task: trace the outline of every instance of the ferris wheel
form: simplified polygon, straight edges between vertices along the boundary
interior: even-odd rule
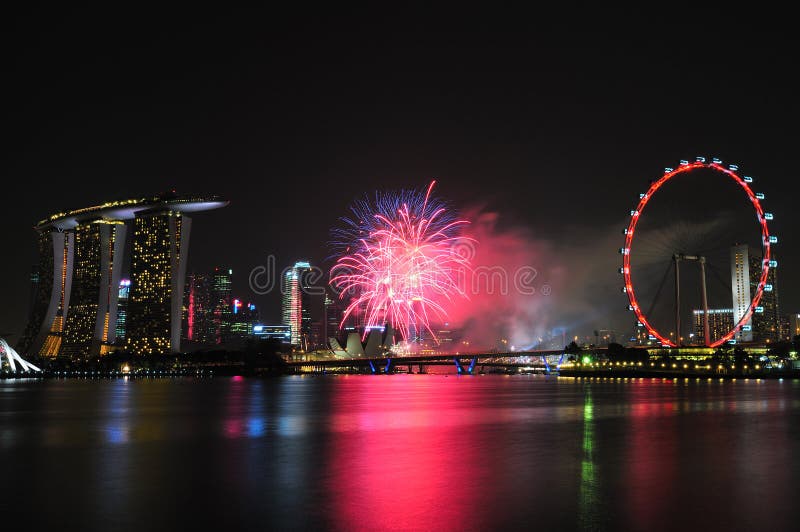
[[[752,316],[764,310],[759,306],[765,291],[770,292],[774,288],[767,282],[770,270],[778,265],[772,256],[771,247],[778,239],[769,232],[768,222],[773,219],[772,213],[765,212],[761,203],[765,195],[751,190],[752,178],[741,174],[736,164],[724,165],[718,157],[706,162],[706,157],[697,157],[695,161],[682,160],[677,168],[665,168],[662,176],[651,182],[647,191],[639,195],[639,202],[630,213],[630,222],[626,229],[624,246],[618,250],[623,258],[619,272],[624,278],[623,292],[627,294],[629,302],[628,310],[635,314],[637,326],[645,331],[651,341],[666,347],[678,347],[686,344],[682,314],[686,299],[693,299],[697,307],[697,334],[692,344],[716,347],[727,342],[733,343],[742,330],[749,330]],[[738,211],[725,217],[711,213],[703,222],[687,223],[672,215],[665,215],[657,224],[677,228],[668,233],[650,222],[647,234],[652,241],[655,234],[661,239],[655,244],[642,241],[642,224],[653,209],[648,209],[676,180],[693,187],[699,183],[724,188],[733,186],[736,190],[728,192],[727,203],[735,203]],[[730,303],[731,279],[728,275],[730,262],[717,250],[723,250],[730,258],[731,241],[721,236],[720,229],[727,224],[739,235],[750,232],[754,248],[760,248],[755,269],[750,272],[748,297],[724,329],[711,335],[709,321],[710,301]],[[692,212],[703,211],[707,202],[721,195],[713,187],[697,194]],[[668,208],[677,208],[687,202],[685,193],[664,199]],[[687,292],[681,274],[698,278],[697,289]],[[664,297],[665,287],[673,292],[672,297]],[[674,284],[668,282],[670,277],[674,277]]]

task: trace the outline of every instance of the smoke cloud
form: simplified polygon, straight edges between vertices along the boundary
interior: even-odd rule
[[[538,235],[533,228],[505,223],[499,213],[476,208],[462,213],[472,222],[465,235],[475,240],[465,239],[460,253],[471,253],[473,270],[465,275],[464,286],[467,300],[452,300],[447,307],[450,326],[458,328],[468,345],[459,346],[464,350],[496,349],[501,350],[561,347],[576,335],[585,335],[598,328],[622,327],[631,319],[622,311],[626,303],[619,290],[620,282],[614,272],[621,262],[615,249],[621,245],[622,238],[618,231],[598,235],[596,230],[578,227],[566,230],[564,236],[549,239]]]

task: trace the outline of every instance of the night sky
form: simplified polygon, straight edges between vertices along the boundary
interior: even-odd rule
[[[800,248],[795,178],[800,113],[794,76],[796,44],[777,36],[738,35],[697,26],[694,31],[617,33],[611,38],[600,28],[585,30],[510,15],[502,20],[421,19],[330,17],[270,12],[206,13],[35,13],[11,15],[5,23],[4,118],[7,154],[2,160],[4,257],[0,264],[0,333],[16,342],[28,316],[29,272],[36,259],[33,224],[57,211],[168,190],[218,194],[232,202],[227,208],[194,216],[189,270],[204,271],[216,265],[234,268],[234,294],[250,300],[246,273],[274,253],[281,268],[301,258],[324,264],[330,231],[354,197],[379,188],[423,187],[433,178],[439,179],[439,194],[463,209],[474,206],[500,213],[500,221],[550,242],[559,251],[540,258],[542,265],[598,265],[584,291],[596,290],[597,307],[583,330],[619,324],[626,301],[617,273],[606,264],[616,264],[628,213],[650,181],[681,159],[715,155],[756,177],[776,218],[771,228],[778,236],[782,311],[800,311]],[[279,320],[278,299],[274,296],[254,297],[267,321]]]

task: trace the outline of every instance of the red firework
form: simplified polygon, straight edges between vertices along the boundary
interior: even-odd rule
[[[431,327],[432,320],[446,320],[445,302],[455,297],[467,297],[461,284],[470,270],[470,256],[460,251],[465,243],[471,245],[475,241],[459,234],[469,222],[454,216],[443,203],[430,195],[436,181],[432,181],[423,195],[422,191],[408,191],[376,197],[374,202],[362,201],[353,206],[354,219],[344,219],[349,229],[337,231],[340,237],[351,235],[356,237],[349,242],[340,242],[348,252],[339,258],[331,271],[331,284],[341,293],[340,298],[352,295],[343,316],[342,323],[352,314],[363,312],[365,325],[369,327],[389,325],[399,332],[404,340],[412,340],[424,330],[437,342]]]

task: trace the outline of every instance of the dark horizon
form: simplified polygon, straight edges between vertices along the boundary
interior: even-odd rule
[[[273,253],[280,269],[302,259],[325,266],[330,233],[353,199],[377,189],[418,188],[437,178],[439,195],[463,212],[497,212],[499,224],[548,244],[533,266],[541,270],[566,269],[568,290],[553,310],[553,322],[571,320],[582,311],[586,322],[574,325],[576,334],[631,322],[615,267],[628,213],[650,181],[680,160],[716,156],[754,176],[775,218],[781,313],[800,312],[800,243],[791,231],[798,226],[791,155],[797,143],[798,106],[791,71],[793,44],[773,37],[740,42],[711,33],[685,35],[673,41],[608,39],[597,33],[570,34],[521,24],[405,25],[399,21],[365,26],[355,21],[333,18],[306,19],[239,12],[190,21],[167,14],[158,20],[131,18],[100,24],[78,12],[61,17],[17,14],[10,23],[8,77],[12,94],[5,123],[14,135],[4,162],[6,247],[14,252],[2,263],[0,332],[16,342],[26,321],[30,270],[36,259],[33,225],[55,212],[175,189],[179,193],[218,194],[231,202],[227,208],[194,216],[188,270],[206,271],[217,265],[234,269],[234,296],[248,299],[247,274]],[[278,295],[252,296],[267,322],[279,320]],[[565,299],[589,290],[585,308],[576,309]]]

